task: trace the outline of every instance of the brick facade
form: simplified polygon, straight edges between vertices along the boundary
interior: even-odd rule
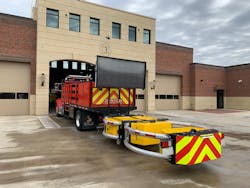
[[[31,68],[31,80],[30,84],[31,88],[30,94],[35,94],[36,63],[36,22],[31,19],[15,16],[0,13],[0,34],[1,32],[0,39],[0,61],[18,62],[23,63],[29,63]]]
[[[156,73],[159,74],[178,75],[182,77],[182,86],[181,90],[182,96],[190,96],[191,80],[190,70],[190,66],[193,62],[193,50],[194,49],[185,47],[168,44],[157,42],[156,45]]]
[[[191,93],[192,96],[216,96],[216,90],[225,90],[225,97],[250,97],[250,64],[239,65],[226,67],[212,66],[214,65],[197,64],[195,63],[191,65],[191,80],[192,84]]]
[[[226,70],[226,80],[227,86],[226,95],[229,97],[250,97],[250,64],[246,64],[244,65],[240,65],[227,67]]]
[[[216,91],[219,90],[226,90],[226,81],[225,68],[216,66],[200,64],[192,64],[191,67],[191,72],[192,76],[191,83],[192,81],[191,87],[192,85],[191,94],[193,96],[215,96],[217,95]]]

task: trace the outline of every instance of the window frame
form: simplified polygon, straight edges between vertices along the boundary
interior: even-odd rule
[[[116,22],[112,22],[112,38],[117,39],[121,39],[121,24]],[[115,37],[114,34],[114,26],[120,26],[116,28],[119,28],[119,32],[118,37]]]
[[[77,32],[81,32],[81,15],[73,13],[69,13],[69,27],[69,31]],[[71,22],[70,21],[78,21],[79,27],[77,31],[77,29],[75,30],[71,29],[70,24],[71,26]],[[72,16],[79,17],[79,20],[71,17]]]
[[[46,8],[46,27],[54,28],[59,28],[59,10],[48,8]],[[57,18],[57,22],[55,27],[53,25],[49,25],[48,18],[49,18],[48,15],[51,16],[53,16]],[[58,14],[52,14],[52,12],[56,12]],[[51,13],[48,12],[51,11]]]
[[[132,42],[136,42],[137,40],[137,27],[129,25],[128,32],[128,40]],[[134,29],[134,37],[132,38],[134,38],[132,41],[130,36],[132,36],[130,34],[132,33],[129,33],[133,31],[130,29]]]
[[[146,44],[151,44],[151,30],[147,29],[144,29],[143,32],[143,43]],[[145,32],[149,32],[147,33],[148,35],[148,39],[146,42],[145,37],[146,36]]]
[[[100,19],[96,18],[90,17],[89,22],[89,26],[90,32],[89,30],[90,34],[98,36],[100,35]],[[95,27],[97,24],[98,28],[98,33],[97,34],[92,32],[91,27],[92,29],[93,23]],[[95,23],[91,21],[98,21],[98,23]]]

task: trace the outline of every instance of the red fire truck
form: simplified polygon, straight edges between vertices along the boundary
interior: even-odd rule
[[[161,158],[168,160],[171,164],[188,165],[192,165],[202,163],[206,161],[215,160],[221,157],[224,134],[214,129],[207,129],[186,123],[169,121],[165,119],[157,119],[152,117],[140,115],[129,115],[130,111],[136,109],[135,102],[135,96],[136,88],[145,89],[145,82],[146,62],[140,62],[103,57],[97,57],[96,76],[95,80],[91,80],[91,77],[74,75],[67,76],[61,86],[61,98],[57,99],[56,114],[63,116],[67,116],[74,119],[76,128],[81,131],[95,128],[99,125],[104,125],[103,135],[108,138],[114,139],[119,143],[123,143],[129,149],[138,153]],[[143,146],[158,145],[158,151],[150,151]]]

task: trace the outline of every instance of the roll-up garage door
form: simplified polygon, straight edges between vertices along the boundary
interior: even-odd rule
[[[180,76],[164,75],[156,75],[156,92],[155,90],[156,95],[155,96],[156,110],[165,110],[176,109],[180,109],[180,105],[181,85],[181,78]]]
[[[30,65],[26,63],[4,62],[0,62],[0,115],[25,115],[29,114],[29,110],[30,80]]]

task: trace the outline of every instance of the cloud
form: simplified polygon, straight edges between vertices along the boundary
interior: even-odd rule
[[[250,3],[246,0],[209,0],[205,1],[197,0],[159,0],[155,1],[149,0],[89,0],[87,1],[115,8],[148,16],[156,18],[156,35],[158,41],[180,45],[194,48],[194,61],[202,63],[226,66],[231,65],[247,63],[250,63],[250,24],[249,20],[250,16]],[[1,5],[0,12],[6,12],[12,14],[30,17],[31,13],[31,0],[0,0]]]
[[[0,8],[0,12],[2,13],[6,13],[19,16],[27,17],[31,17],[31,13],[32,5],[34,1],[35,0],[0,0],[0,4],[1,4]]]

